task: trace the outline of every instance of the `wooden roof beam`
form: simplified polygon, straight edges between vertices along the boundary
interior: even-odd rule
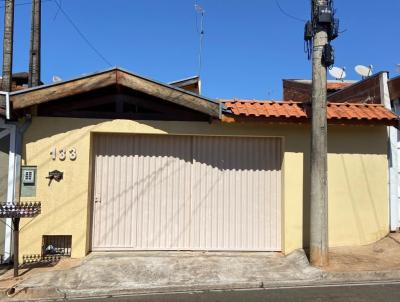
[[[24,108],[58,99],[71,96],[82,93],[89,92],[93,90],[113,85],[116,85],[116,70],[98,74],[89,77],[78,79],[73,81],[63,82],[58,85],[53,85],[41,87],[34,89],[29,89],[25,91],[11,96],[11,98],[13,109],[17,109]]]

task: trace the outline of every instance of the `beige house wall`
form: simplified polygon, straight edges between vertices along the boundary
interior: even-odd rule
[[[20,255],[41,254],[41,235],[72,235],[72,257],[83,257],[89,250],[90,243],[91,145],[91,134],[97,132],[188,135],[259,136],[282,137],[284,142],[282,219],[282,245],[284,254],[306,245],[308,238],[307,216],[309,184],[308,164],[309,150],[309,129],[308,125],[252,123],[227,123],[146,121],[112,120],[34,117],[24,137],[23,164],[37,166],[37,196],[33,198],[23,198],[22,201],[42,201],[42,212],[36,219],[22,219],[20,243],[21,247]],[[386,128],[382,126],[331,126],[329,130],[329,156],[328,160],[329,178],[329,233],[331,246],[368,244],[385,236],[388,231],[388,185],[386,147]],[[76,147],[77,159],[72,161],[67,157],[64,161],[51,159],[50,150],[54,147],[58,149]],[[46,177],[49,171],[56,169],[64,172],[64,179],[58,183],[54,181],[49,185]]]

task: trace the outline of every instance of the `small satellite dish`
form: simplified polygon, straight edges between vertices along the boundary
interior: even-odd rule
[[[329,74],[334,78],[337,80],[339,80],[343,81],[346,76],[345,67],[342,68],[338,67],[331,67],[333,68],[329,69]]]
[[[367,66],[369,67],[362,65],[358,65],[354,68],[356,72],[356,73],[360,75],[364,79],[371,76],[373,71],[373,66],[371,65]]]
[[[61,77],[57,76],[58,75],[53,75],[52,80],[53,84],[54,83],[62,81]]]
[[[396,71],[400,73],[400,64],[396,64]]]

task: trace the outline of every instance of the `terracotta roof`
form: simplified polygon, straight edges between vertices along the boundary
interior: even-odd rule
[[[383,105],[375,104],[346,103],[328,103],[327,116],[328,119],[345,119],[368,120],[396,120],[399,118],[395,114],[387,109]]]
[[[310,104],[306,103],[286,101],[285,102],[271,101],[230,100],[222,100],[223,103],[228,111],[234,116],[259,117],[273,119],[281,119],[290,121],[300,121],[310,119]],[[344,122],[367,123],[374,124],[374,123],[398,126],[398,116],[384,107],[383,105],[373,104],[349,103],[328,103],[327,110],[327,117],[329,122]]]
[[[300,103],[294,102],[285,102],[265,101],[235,100],[233,101],[223,101],[226,107],[231,110],[234,115],[256,116],[267,117],[277,117],[306,118],[307,114],[300,105]]]
[[[340,90],[349,86],[355,83],[349,82],[327,82],[327,89],[330,90]]]

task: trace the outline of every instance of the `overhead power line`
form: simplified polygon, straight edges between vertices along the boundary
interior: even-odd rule
[[[55,3],[57,5],[58,9],[58,10],[54,18],[56,18],[58,13],[61,12],[67,20],[79,35],[90,48],[96,53],[99,58],[105,62],[108,66],[112,67],[113,65],[105,57],[90,41],[86,36],[79,28],[68,14],[63,9],[60,4],[57,0],[42,0],[42,3],[51,1]],[[32,1],[27,2],[15,3],[15,6],[30,5],[32,4]],[[4,4],[0,8],[5,8]],[[0,0],[0,1],[4,3],[4,0]]]
[[[72,26],[79,35],[85,42],[98,56],[101,59],[109,66],[111,67],[113,66],[105,57],[89,40],[86,36],[79,28],[67,13],[66,13],[57,0],[53,0],[53,2],[57,5],[58,9],[64,16],[67,20]]]
[[[277,6],[281,13],[286,16],[294,20],[304,23],[306,22],[306,20],[299,18],[288,13],[282,8],[278,0],[275,0]]]
[[[53,18],[53,21],[55,21],[60,11],[60,8],[58,8]],[[60,0],[59,4],[61,8],[62,4],[62,0]]]

